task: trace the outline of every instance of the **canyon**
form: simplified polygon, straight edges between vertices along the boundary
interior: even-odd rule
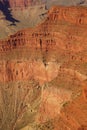
[[[0,1],[0,39],[6,38],[8,36],[12,34],[13,34],[19,30],[26,28],[33,27],[37,24],[42,22],[43,20],[44,19],[45,19],[47,11],[45,3],[40,0],[40,1],[34,0],[36,1],[29,0],[25,2],[25,0],[24,1],[22,0],[19,1],[15,0],[4,0]]]
[[[34,130],[87,130],[87,7],[71,6],[67,7],[61,6],[53,6],[47,13],[47,15],[44,21],[33,28],[22,29],[14,34],[9,35],[8,37],[0,40],[0,130],[29,130],[27,129]]]
[[[53,6],[55,5],[72,6],[81,6],[86,7],[87,5],[87,0],[71,0],[73,1],[68,0],[64,1],[66,0],[49,0],[51,1],[47,0],[25,0],[27,1],[23,0],[0,0],[0,39],[6,38],[8,36],[15,33],[20,30],[23,29],[31,27],[35,27],[38,23],[39,24],[46,19],[48,10]]]

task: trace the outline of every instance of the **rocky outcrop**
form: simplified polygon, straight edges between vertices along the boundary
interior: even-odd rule
[[[68,129],[72,130],[76,129],[74,130],[82,130],[82,129],[86,130],[87,128],[87,119],[86,117],[87,113],[86,109],[87,105],[83,98],[81,97],[78,98],[78,99],[74,101],[69,104],[65,104],[65,106],[62,110],[61,115],[60,113],[60,117],[59,119],[55,119],[54,123],[55,129],[56,130],[60,130],[60,128],[68,130]],[[59,126],[58,128],[56,127]]]
[[[33,2],[32,0],[25,0],[27,1],[23,0],[18,0],[20,1],[15,0],[11,1],[13,0],[9,0],[10,7],[13,8],[24,8],[28,6],[31,6]]]
[[[48,16],[46,20],[41,24],[33,28],[26,29],[19,31],[13,35],[11,35],[7,38],[0,41],[0,101],[0,130],[18,130],[23,128],[29,125],[34,130],[39,129],[45,130],[45,128],[48,130],[57,130],[62,128],[62,130],[76,130],[84,128],[86,130],[87,126],[86,127],[87,122],[86,97],[86,89],[83,89],[84,100],[81,99],[82,91],[82,82],[87,79],[87,29],[86,31],[87,24],[85,19],[87,19],[86,14],[86,8],[78,7],[54,7],[48,12]],[[80,17],[84,22],[78,22]]]
[[[86,130],[87,128],[87,120],[86,115],[87,117],[87,110],[86,112],[87,105],[85,101],[86,101],[84,97],[81,95],[80,96],[80,97],[73,101],[69,104],[66,104],[64,108],[63,110],[62,108],[61,117],[63,119],[64,123],[65,126],[67,124],[66,128],[67,127],[68,127],[73,130],[75,129],[78,130],[82,130],[82,129]]]
[[[14,35],[12,35],[7,39],[1,42],[0,45],[1,46],[0,49],[2,51],[8,51],[14,48],[18,48],[18,46],[28,46],[34,48],[32,47],[39,48],[50,48],[52,49],[58,47],[56,48],[62,47],[60,48],[66,50],[70,49],[73,51],[80,51],[86,47],[86,44],[82,44],[82,41],[86,42],[86,37],[87,33],[85,29],[86,24],[87,25],[86,21],[87,17],[86,18],[87,10],[87,9],[82,7],[54,7],[53,9],[52,7],[48,14],[46,21],[41,24],[34,29],[29,29],[20,31]],[[63,35],[60,29],[58,31],[58,27],[59,27],[63,26],[62,30],[63,30],[64,32]],[[33,46],[30,41],[32,38]],[[67,30],[65,30],[64,26],[67,25],[66,29]],[[72,44],[75,40],[76,44]],[[63,43],[63,40],[65,40],[65,43]],[[79,27],[81,25],[82,25],[80,28],[79,30]],[[73,27],[76,27],[74,30]],[[83,34],[80,33],[83,32]],[[66,41],[69,40],[69,42]],[[70,25],[67,24],[69,23]],[[49,31],[52,30],[51,32]],[[63,37],[64,39],[61,38]],[[56,32],[55,30],[56,28]],[[66,33],[65,31],[67,31]],[[3,44],[3,48],[2,46]],[[50,38],[51,37],[53,38]]]
[[[72,6],[70,7],[61,7],[63,8],[59,7],[55,7],[54,9],[54,7],[48,12],[51,14],[50,19],[55,21],[60,20],[61,20],[74,24],[72,23],[79,25],[77,24],[82,24],[83,25],[87,24],[87,19],[86,21],[87,17],[87,8],[86,7],[82,8],[84,7],[80,7],[78,6],[77,8]]]
[[[43,1],[41,0],[25,0],[27,1],[23,0],[18,0],[20,1],[14,0],[8,0],[6,1],[4,0],[0,1],[4,4],[7,4],[8,3],[7,7],[8,6],[12,9],[24,9],[28,7],[33,5],[37,5],[43,3]]]
[[[21,5],[19,0],[18,2],[17,0],[17,4],[20,4],[18,5],[19,6],[15,5],[14,6],[14,1],[11,0],[11,1],[13,4],[13,5],[9,5],[7,2],[9,1],[5,1],[1,2],[0,0],[0,8],[1,6],[0,13],[0,26],[1,30],[0,32],[1,36],[0,34],[0,39],[3,38],[9,37],[8,36],[13,34],[22,29],[26,28],[33,27],[38,24],[42,22],[44,20],[45,20],[47,13],[47,11],[45,3],[39,1],[39,2],[37,1],[32,5],[28,3],[25,7],[25,5]],[[22,0],[22,4],[24,4],[23,2]],[[5,24],[2,24],[3,23]]]

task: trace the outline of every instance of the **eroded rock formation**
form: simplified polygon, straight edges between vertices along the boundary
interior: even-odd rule
[[[77,8],[75,7],[64,7],[66,8],[62,7],[63,8],[59,7],[54,7],[56,8],[52,7],[54,8],[49,11],[51,14],[50,18],[54,20],[54,21],[59,20],[63,20],[67,22],[77,24],[78,25],[79,24],[83,24],[81,25],[87,24],[87,19],[86,21],[87,15],[87,8],[85,7],[83,8],[78,6]]]
[[[31,28],[19,31],[13,35],[11,35],[6,39],[0,41],[0,130],[20,130],[24,130],[29,128],[35,130],[61,130],[59,129],[66,130],[78,130],[82,129],[87,130],[87,105],[85,100],[86,96],[87,90],[82,88],[82,82],[87,79],[87,29],[86,31],[87,25],[87,19],[86,15],[87,9],[80,7],[54,7],[48,12],[48,16],[46,20],[41,24],[35,27],[36,28]]]
[[[39,23],[46,18],[47,10],[46,6],[44,2],[40,0],[30,0],[32,1],[28,0],[30,1],[24,0],[2,0],[2,1],[0,0],[0,39],[3,38],[4,38],[12,34],[13,34],[19,30],[23,29],[24,28],[34,27],[35,25]]]
[[[37,5],[43,3],[45,3],[41,0],[25,0],[27,1],[23,0],[18,0],[20,1],[14,0],[1,0],[1,1],[3,4],[8,3],[8,5],[6,6],[8,6],[12,9],[24,9],[28,7],[33,5]]]

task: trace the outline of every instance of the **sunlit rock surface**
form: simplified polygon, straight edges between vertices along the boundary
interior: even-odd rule
[[[5,39],[0,41],[0,130],[51,130],[87,130],[87,85],[87,81],[86,83],[87,77],[87,7],[63,7],[57,6],[50,9],[47,17],[45,21],[37,26],[33,28],[24,29],[12,35]]]
[[[81,6],[86,7],[87,5],[87,0],[0,0],[0,39],[6,38],[7,36],[11,35],[20,30],[23,29],[31,27],[36,27],[34,26],[40,23],[45,20],[47,16],[47,12],[52,6],[57,5],[61,6],[61,5],[66,7],[67,6]],[[70,19],[71,20],[72,20],[71,16]],[[68,17],[71,15],[69,14],[68,14],[69,16]]]

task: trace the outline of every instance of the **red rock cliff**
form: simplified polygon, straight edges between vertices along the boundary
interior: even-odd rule
[[[17,129],[18,130],[35,121],[35,127],[39,129],[41,128],[44,130],[45,128],[51,130],[57,130],[62,128],[62,130],[75,130],[82,129],[86,130],[87,126],[86,127],[87,119],[87,110],[86,101],[81,99],[81,95],[82,91],[81,84],[83,81],[87,79],[87,21],[86,23],[87,18],[86,13],[87,9],[80,7],[54,7],[48,12],[48,16],[46,20],[41,24],[34,28],[22,30],[13,35],[10,36],[6,39],[0,41],[0,86],[1,84],[0,93],[0,121],[1,125],[0,126],[0,130],[13,130]],[[65,107],[68,103],[69,107]],[[84,93],[84,94],[86,98],[86,93]],[[61,108],[65,108],[62,110],[61,112]]]
[[[73,7],[61,7],[63,8],[59,7],[54,7],[49,11],[50,15],[50,19],[55,21],[58,20],[65,20],[67,22],[78,24],[83,24],[81,25],[86,24],[87,24],[87,9],[85,6],[84,8],[77,6],[79,7],[75,7],[71,6]]]

